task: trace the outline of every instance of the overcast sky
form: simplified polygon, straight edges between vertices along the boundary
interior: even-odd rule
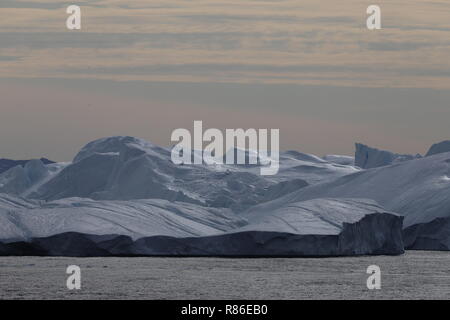
[[[141,137],[161,145],[169,145],[172,130],[180,127],[191,128],[194,120],[204,120],[204,127],[231,128],[280,128],[281,147],[322,155],[330,153],[352,154],[354,142],[361,142],[403,153],[424,153],[431,143],[450,138],[450,3],[446,1],[377,1],[382,11],[382,30],[370,31],[366,28],[366,9],[373,1],[297,0],[129,0],[88,0],[66,2],[58,0],[0,0],[0,157],[29,158],[44,156],[61,161],[70,160],[81,146],[94,139],[112,135],[131,135]],[[82,31],[70,31],[65,28],[66,9],[69,4],[78,4],[82,10]]]

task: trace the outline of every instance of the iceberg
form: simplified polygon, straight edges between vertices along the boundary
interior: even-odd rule
[[[174,203],[164,200],[100,201],[85,199],[67,199],[50,202],[31,202],[0,194],[0,222],[0,255],[41,255],[86,256],[133,255],[148,256],[156,255],[217,256],[330,256],[376,254],[403,254],[402,217],[393,213],[388,212],[369,200],[353,200],[321,199],[297,204],[296,208],[284,207],[272,213],[266,212],[259,216],[239,216],[227,209],[208,208],[188,203]],[[335,211],[336,206],[341,210]]]
[[[187,255],[254,256],[328,256],[374,254],[401,254],[404,248],[439,250],[448,250],[450,203],[450,152],[433,154],[426,157],[399,155],[359,145],[353,165],[353,157],[330,155],[322,158],[297,151],[287,151],[280,154],[280,169],[276,176],[260,176],[258,164],[231,165],[223,164],[176,165],[171,162],[169,150],[138,138],[118,136],[96,140],[83,147],[70,163],[45,163],[39,160],[28,161],[24,166],[16,166],[0,174],[0,254],[11,255],[24,253],[40,255]],[[362,167],[375,167],[368,169],[357,167],[363,161]]]
[[[0,174],[14,167],[19,166],[24,166],[31,160],[18,160],[4,159],[0,159]],[[54,162],[45,158],[40,158],[42,159],[39,159],[42,163],[46,165],[49,164],[54,163]]]
[[[170,150],[157,146],[138,138],[118,136],[96,140],[83,147],[71,163],[60,165],[58,170],[53,170],[47,179],[31,182],[17,173],[6,176],[0,174],[0,183],[4,182],[6,187],[0,188],[0,192],[49,201],[73,197],[88,198],[96,200],[114,200],[159,199],[187,202],[207,206],[230,208],[237,212],[275,196],[280,196],[306,185],[318,183],[360,171],[352,166],[335,164],[314,156],[291,151],[280,154],[280,170],[276,176],[260,176],[258,165],[188,165],[176,165],[171,162]],[[50,165],[46,166],[50,170]]]
[[[432,145],[426,155],[427,157],[430,156],[441,153],[445,153],[450,152],[450,140],[446,140],[436,144]]]
[[[367,169],[379,167],[389,165],[395,163],[416,159],[421,157],[419,154],[415,155],[407,155],[397,154],[389,151],[381,150],[364,145],[365,144],[356,143],[355,160],[355,165],[360,168]]]
[[[416,224],[408,227],[404,230],[403,235],[406,249],[413,250],[423,250],[446,251],[450,251],[450,217],[446,217],[444,218],[437,218],[429,222]]]

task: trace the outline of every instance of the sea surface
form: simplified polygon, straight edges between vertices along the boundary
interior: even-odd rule
[[[384,256],[332,258],[271,258],[249,259],[201,258],[88,258],[0,257],[0,299],[247,299],[251,300],[258,299],[450,299],[450,252],[434,252],[410,251],[401,256]],[[78,265],[81,269],[81,290],[68,290],[66,284],[67,277],[66,270],[69,265]],[[381,270],[381,290],[368,290],[366,283],[369,276],[366,272],[369,265],[378,265]]]

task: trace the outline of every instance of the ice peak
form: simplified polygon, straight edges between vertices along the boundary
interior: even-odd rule
[[[355,146],[356,147],[355,154],[355,165],[361,168],[366,169],[380,167],[388,165],[399,162],[415,159],[422,157],[419,155],[415,155],[399,154],[388,151],[370,147],[366,145],[360,143],[356,143]]]
[[[134,156],[140,154],[146,153],[151,154],[168,154],[167,150],[142,139],[130,136],[112,136],[95,140],[84,146],[74,158],[73,162],[78,162],[94,154],[107,154],[116,153],[126,157]]]
[[[441,153],[450,152],[450,140],[446,140],[432,145],[426,155],[427,157],[430,156]]]

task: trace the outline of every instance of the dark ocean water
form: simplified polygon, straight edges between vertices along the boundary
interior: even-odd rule
[[[435,252],[409,251],[404,256],[391,256],[301,259],[296,258],[264,259],[181,258],[56,258],[14,257],[0,258],[0,299],[251,299],[446,299],[450,299],[450,252]],[[81,290],[71,291],[66,288],[66,269],[68,265],[78,265],[81,269]],[[376,264],[381,268],[381,290],[368,290],[366,284],[367,277],[366,270],[368,266]]]

